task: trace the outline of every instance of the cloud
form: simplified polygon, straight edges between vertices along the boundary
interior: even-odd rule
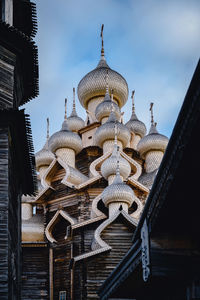
[[[59,0],[59,2],[51,0],[37,1],[38,21],[38,32],[36,39],[39,49],[40,85],[40,96],[26,105],[27,111],[31,116],[34,141],[36,152],[42,147],[45,141],[45,129],[46,117],[50,116],[50,129],[52,133],[60,129],[64,113],[64,97],[68,98],[69,114],[72,101],[72,88],[77,86],[80,79],[97,65],[100,53],[100,24],[105,23],[104,38],[106,57],[110,66],[124,76],[128,83],[130,89],[136,89],[136,106],[138,117],[149,126],[149,103],[153,100],[155,104],[154,111],[159,130],[169,136],[173,127],[197,62],[200,48],[200,2],[196,0],[170,0],[166,1],[152,0],[133,1],[129,0],[104,0],[100,1],[94,0]],[[130,98],[124,108],[126,121],[130,116]],[[77,98],[78,110],[81,117],[85,117],[84,109],[80,105]]]

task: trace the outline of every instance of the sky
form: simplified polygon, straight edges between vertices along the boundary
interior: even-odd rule
[[[135,89],[135,104],[137,117],[146,124],[148,131],[150,126],[150,115],[149,108],[150,102],[154,102],[154,118],[157,123],[158,132],[170,137],[200,55],[200,0],[194,0],[94,0],[35,0],[37,7],[38,31],[35,40],[38,47],[39,57],[39,96],[25,105],[26,113],[30,114],[35,152],[39,151],[43,146],[46,138],[46,117],[50,118],[50,135],[59,130],[64,118],[64,99],[68,97],[68,116],[71,112],[73,91],[73,87],[77,88],[79,81],[90,71],[96,67],[100,58],[101,41],[100,36],[101,24],[104,24],[104,43],[105,55],[108,65],[123,76],[127,81],[129,88],[129,98],[122,110],[124,114],[124,123],[129,120],[131,113],[131,91]],[[76,105],[79,116],[85,119],[86,114],[76,95]]]

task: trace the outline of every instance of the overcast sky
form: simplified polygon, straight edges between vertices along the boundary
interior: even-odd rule
[[[64,116],[64,98],[68,97],[68,114],[71,113],[72,95],[73,87],[77,88],[79,82],[85,74],[95,68],[99,60],[101,43],[100,36],[101,24],[104,23],[104,44],[106,60],[110,67],[120,73],[127,81],[129,88],[129,98],[126,104],[121,110],[125,112],[123,121],[128,121],[131,113],[131,91],[135,89],[135,105],[138,118],[144,122],[149,130],[150,123],[149,108],[150,102],[154,102],[154,114],[159,132],[170,137],[173,128],[197,63],[200,55],[200,0],[195,0],[111,0],[37,0],[38,32],[35,40],[38,46],[39,54],[39,84],[40,92],[39,97],[25,105],[26,112],[30,113],[35,151],[39,151],[45,142],[46,130],[46,118],[50,117],[50,134],[60,129]],[[85,119],[86,115],[76,96],[77,109],[80,116]]]

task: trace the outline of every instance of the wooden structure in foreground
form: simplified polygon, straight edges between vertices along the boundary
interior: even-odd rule
[[[0,300],[13,299],[21,299],[21,194],[33,194],[36,188],[34,160],[29,116],[24,114],[24,110],[19,110],[19,107],[30,100],[38,94],[38,80],[37,49],[32,39],[36,30],[35,17],[35,5],[28,1],[12,1],[2,0],[0,6]]]
[[[200,63],[199,61],[180,112],[159,171],[155,180],[133,239],[133,245],[117,267],[106,280],[99,291],[100,299],[104,300],[109,299],[148,299],[179,300],[200,299],[200,247],[199,236],[200,232],[199,221],[199,211],[200,207],[198,194],[200,161],[198,136],[200,127]]]

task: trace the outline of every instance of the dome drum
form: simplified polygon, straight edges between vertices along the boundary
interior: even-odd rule
[[[161,151],[164,153],[168,143],[168,138],[163,135],[156,133],[152,133],[154,134],[149,134],[143,138],[142,138],[138,144],[137,149],[140,153],[143,158],[145,158],[147,152],[155,150]]]
[[[31,218],[33,215],[33,209],[31,204],[29,203],[22,203],[22,209],[21,214],[22,220],[26,220],[31,219]]]
[[[154,150],[155,151],[150,151],[146,153],[145,164],[145,169],[147,173],[153,172],[154,170],[158,169],[162,160],[164,153],[162,151]]]
[[[62,129],[59,131],[53,134],[49,139],[49,147],[51,151],[55,153],[57,149],[64,148],[68,148],[74,150],[76,154],[79,153],[82,149],[82,143],[81,139],[78,134],[73,132],[68,129],[67,121],[66,119],[63,123]]]
[[[103,144],[103,153],[105,153],[113,149],[114,144],[114,140],[106,140]],[[124,149],[123,148],[123,145],[121,141],[118,140],[117,142],[117,146],[118,145],[120,150]]]
[[[22,221],[22,242],[31,242],[44,241],[44,221],[42,216],[40,215],[34,215],[31,219]]]
[[[137,150],[137,146],[140,140],[141,140],[141,136],[133,133],[132,131],[131,133],[130,148]]]
[[[108,121],[100,126],[97,130],[95,134],[96,144],[100,147],[102,147],[105,141],[109,140],[113,140],[114,142],[115,136],[115,122],[113,121],[109,122],[109,118]],[[118,122],[117,123],[117,132],[118,132],[117,136],[118,142],[119,140],[122,144],[124,149],[126,147],[130,140],[130,133],[128,129],[122,124]]]
[[[56,150],[56,155],[66,164],[74,168],[75,166],[75,151],[73,149],[67,148],[60,148]]]

